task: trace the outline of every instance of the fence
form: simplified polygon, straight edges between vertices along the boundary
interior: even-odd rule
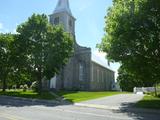
[[[145,93],[150,92],[155,92],[155,88],[153,87],[135,87],[133,91],[135,92],[133,93],[141,92]],[[160,92],[160,88],[156,88],[158,89],[156,90]]]

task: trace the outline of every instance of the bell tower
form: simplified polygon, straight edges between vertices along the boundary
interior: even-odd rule
[[[53,14],[50,15],[50,23],[54,25],[59,25],[59,24],[63,26],[65,31],[71,33],[74,37],[75,35],[75,20],[76,20],[73,16],[69,6],[69,1],[67,0],[58,0],[57,6],[56,7],[54,11],[53,10]]]
[[[75,22],[76,20],[72,14],[69,4],[69,0],[57,0],[58,2],[53,13],[49,16],[50,18],[50,23],[53,25],[62,25],[64,28],[64,30],[72,35],[73,35],[74,42],[73,49],[74,47],[74,52],[72,56],[69,59],[68,63],[63,67],[58,75],[57,74],[55,79],[51,79],[53,80],[52,83],[54,83],[56,89],[63,89],[72,90],[76,88],[76,89],[85,90],[89,90],[89,86],[91,74],[90,70],[91,66],[91,49],[89,48],[80,46],[76,41],[75,32]]]

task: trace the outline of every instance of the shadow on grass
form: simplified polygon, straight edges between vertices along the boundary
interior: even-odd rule
[[[160,97],[158,101],[158,99],[156,100],[149,100],[151,101],[145,100],[141,101],[136,104],[136,107],[141,108],[145,108],[156,109],[160,109]]]
[[[5,92],[0,92],[0,95],[4,95],[8,96],[17,97],[27,98],[38,99],[51,100],[55,98],[55,97],[49,94],[49,92],[42,92],[42,94],[41,95],[37,93],[30,91],[22,92],[24,91],[9,91]]]
[[[41,95],[37,93],[34,93],[30,91],[25,92],[15,91],[10,91],[8,92],[0,92],[0,106],[13,107],[17,107],[34,106],[38,106],[36,105],[45,106],[50,106],[52,107],[62,105],[67,105],[72,104],[71,100],[70,102],[66,101],[59,101],[55,99],[55,97],[48,92],[43,92]]]
[[[137,103],[131,103],[133,104],[127,103],[122,104],[122,108],[121,108],[118,110],[114,110],[115,113],[120,113],[127,114],[128,117],[129,115],[129,117],[134,119],[135,120],[160,120],[160,100],[158,97],[159,100],[142,100]]]
[[[74,100],[76,99],[69,97],[65,97],[68,96],[69,96],[79,92],[80,91],[65,91],[61,90],[63,91],[57,91],[56,94],[61,97],[64,98],[65,98],[65,100],[73,104],[75,101]]]

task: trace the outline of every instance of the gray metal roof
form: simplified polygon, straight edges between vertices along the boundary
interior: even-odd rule
[[[100,65],[101,66],[106,68],[114,72],[116,72],[108,65],[108,61],[104,58],[105,57],[99,56],[93,52],[91,58],[92,62],[94,62]]]

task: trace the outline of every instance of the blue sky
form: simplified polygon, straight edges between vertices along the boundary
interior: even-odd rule
[[[81,45],[87,46],[93,48],[91,49],[95,49],[96,44],[100,42],[102,37],[104,33],[103,31],[104,25],[104,17],[108,8],[108,7],[112,5],[112,0],[70,0],[70,7],[74,16],[77,20],[76,21],[76,32],[77,42]],[[3,30],[2,28],[1,31],[10,32],[15,31],[16,26],[21,23],[23,22],[30,16],[34,13],[44,13],[48,15],[52,13],[56,5],[58,0],[1,0],[0,3],[0,17],[1,29],[3,26]]]
[[[104,54],[98,53],[96,49],[96,44],[101,42],[101,40],[104,34],[104,30],[105,22],[104,18],[107,12],[107,10],[111,5],[112,7],[112,0],[69,0],[70,2],[70,6],[73,16],[77,19],[76,22],[76,39],[79,44],[83,46],[90,47],[91,47],[93,52],[104,58]],[[16,26],[21,23],[27,20],[27,18],[31,16],[34,12],[40,14],[44,13],[48,15],[52,13],[55,8],[56,5],[58,0],[1,0],[0,3],[0,32],[15,32],[16,30]],[[117,70],[118,66],[117,64],[112,65],[112,66],[114,70]]]

